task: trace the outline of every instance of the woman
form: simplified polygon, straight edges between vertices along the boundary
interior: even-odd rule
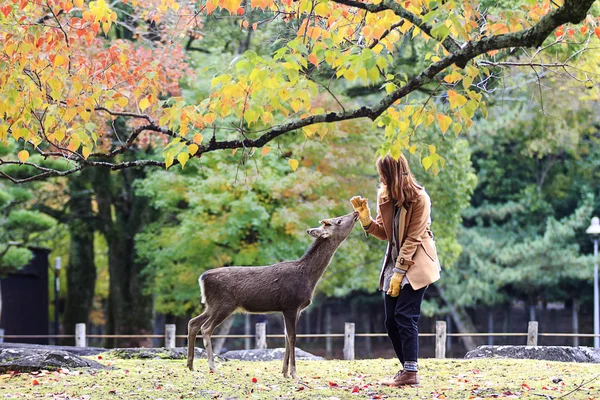
[[[401,154],[397,161],[389,155],[376,161],[381,184],[377,200],[378,206],[376,220],[372,219],[366,198],[355,196],[350,200],[359,217],[367,236],[371,234],[381,240],[388,240],[388,245],[380,276],[380,290],[384,290],[385,323],[387,331],[399,360],[403,367],[389,383],[398,386],[419,384],[419,378],[417,373],[418,343],[418,322],[423,297],[427,286],[440,278],[440,268],[433,236],[430,230],[431,221],[430,217],[431,201],[423,187],[416,183],[405,157]]]

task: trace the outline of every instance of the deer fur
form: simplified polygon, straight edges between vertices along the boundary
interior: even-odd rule
[[[285,324],[286,340],[284,361],[282,370],[284,377],[288,377],[288,370],[292,377],[296,378],[295,354],[296,328],[301,311],[310,305],[316,285],[330,262],[336,250],[349,235],[358,217],[356,212],[344,216],[321,221],[321,227],[308,229],[307,233],[316,238],[299,260],[280,262],[269,266],[247,267],[223,267],[210,270],[202,274],[198,280],[205,309],[202,314],[190,320],[188,324],[188,350],[187,367],[193,371],[194,350],[197,333],[201,333],[206,351],[210,370],[215,371],[214,357],[211,342],[211,334],[228,316],[235,312],[261,313],[260,314],[279,312],[283,314]]]

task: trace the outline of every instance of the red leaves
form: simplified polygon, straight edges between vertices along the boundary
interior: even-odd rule
[[[354,386],[353,390],[352,388],[352,393],[359,393],[359,389],[358,386]]]
[[[600,39],[600,27],[595,27],[594,32],[599,39]]]
[[[339,387],[339,385],[337,383],[329,381],[328,384],[331,387]]]
[[[98,360],[102,360],[103,358],[103,357],[99,355],[97,358]]]
[[[257,383],[258,381],[256,377],[253,377],[252,379],[252,383]]]
[[[39,385],[39,381],[37,379],[33,379],[32,381],[32,385],[35,386]]]
[[[531,391],[531,387],[526,383],[522,383],[521,387],[525,390],[529,391],[530,389]]]
[[[3,14],[6,19],[12,10],[12,6],[9,5],[5,5],[7,6],[0,7],[0,10]]]

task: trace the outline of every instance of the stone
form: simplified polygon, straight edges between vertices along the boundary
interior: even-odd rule
[[[492,346],[487,345],[480,346],[476,349],[468,352],[465,356],[466,359],[483,358],[493,358],[530,359],[554,361],[569,362],[592,363],[600,363],[600,351],[592,348],[586,347],[552,346]]]
[[[61,350],[44,350],[29,348],[11,348],[0,350],[0,373],[4,373],[8,371],[27,372],[42,370],[47,370],[51,371],[63,369],[74,369],[83,368],[99,370],[102,369],[114,369],[113,367],[109,367],[92,360],[85,359]]]
[[[285,348],[275,348],[271,349],[264,349],[242,350],[229,351],[221,355],[228,359],[233,359],[247,361],[260,361],[283,360],[285,353]],[[298,348],[295,348],[296,360],[323,360],[323,358],[318,356],[313,355]]]
[[[183,360],[187,359],[187,347],[168,348],[162,347],[160,348],[117,348],[105,351],[106,356],[123,359],[164,359]],[[195,359],[202,358],[207,358],[205,350],[197,347],[195,349]],[[222,361],[227,361],[223,357],[215,356]]]
[[[0,350],[4,349],[25,348],[41,350],[51,351],[58,350],[65,351],[72,354],[80,356],[89,356],[96,355],[102,353],[107,350],[103,348],[91,347],[59,346],[45,345],[36,344],[22,343],[8,343],[0,343]]]

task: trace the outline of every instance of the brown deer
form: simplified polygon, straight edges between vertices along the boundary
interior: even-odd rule
[[[296,379],[295,350],[297,321],[302,310],[310,305],[316,285],[330,262],[336,250],[349,235],[358,217],[356,212],[344,216],[320,221],[321,227],[308,229],[307,233],[316,238],[301,258],[297,260],[280,262],[269,266],[249,267],[223,267],[210,270],[202,274],[199,279],[202,301],[207,306],[202,314],[190,320],[188,324],[188,350],[187,367],[193,371],[193,365],[196,336],[201,330],[210,370],[215,371],[214,357],[211,342],[211,335],[216,327],[234,312],[263,313],[281,312],[284,316],[286,339],[283,373],[284,377],[288,377],[288,371]]]

